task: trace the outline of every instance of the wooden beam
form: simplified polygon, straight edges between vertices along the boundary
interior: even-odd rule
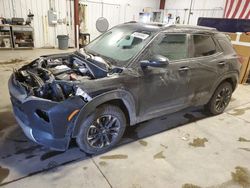
[[[165,0],[160,0],[160,9],[165,9]]]

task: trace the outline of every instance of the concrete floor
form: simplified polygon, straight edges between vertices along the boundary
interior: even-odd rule
[[[64,52],[56,50],[35,50],[31,51],[0,51],[0,79],[2,83],[0,87],[1,100],[0,107],[0,186],[9,187],[66,187],[99,187],[133,188],[146,187],[168,187],[173,188],[181,187],[185,188],[206,187],[227,187],[231,188],[242,187],[250,187],[250,85],[239,85],[226,112],[218,116],[208,117],[201,108],[190,108],[174,114],[157,118],[128,129],[118,147],[102,155],[94,156],[87,155],[79,151],[74,141],[67,152],[53,152],[30,141],[25,137],[13,118],[7,88],[7,82],[12,69],[42,54]],[[24,60],[23,62],[14,62],[9,60],[18,58]]]

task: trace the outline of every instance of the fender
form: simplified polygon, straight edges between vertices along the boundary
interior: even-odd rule
[[[78,115],[74,124],[74,128],[72,133],[72,137],[74,138],[77,136],[79,129],[81,125],[84,121],[91,113],[95,111],[96,107],[104,103],[115,99],[119,99],[122,100],[126,107],[129,113],[130,125],[132,125],[136,124],[136,116],[135,101],[131,93],[125,90],[117,89],[118,90],[113,90],[97,96],[95,97],[85,105],[83,107],[80,111]]]

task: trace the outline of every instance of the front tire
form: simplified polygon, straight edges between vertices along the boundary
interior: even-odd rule
[[[87,153],[92,154],[96,154],[105,152],[109,150],[113,147],[119,142],[123,135],[125,130],[126,124],[126,120],[125,116],[123,112],[119,107],[112,105],[104,105],[97,108],[95,112],[94,112],[85,120],[81,126],[76,140],[78,145],[81,150]]]
[[[215,91],[212,97],[209,102],[206,106],[206,109],[213,115],[217,115],[223,113],[223,112],[228,105],[230,101],[232,94],[232,85],[228,82],[223,82]]]

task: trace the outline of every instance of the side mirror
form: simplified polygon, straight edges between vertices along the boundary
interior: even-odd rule
[[[169,63],[169,59],[164,56],[160,55],[155,55],[149,60],[144,60],[140,61],[140,64],[142,68],[143,69],[149,66],[150,67],[156,67],[161,68],[166,67]]]

